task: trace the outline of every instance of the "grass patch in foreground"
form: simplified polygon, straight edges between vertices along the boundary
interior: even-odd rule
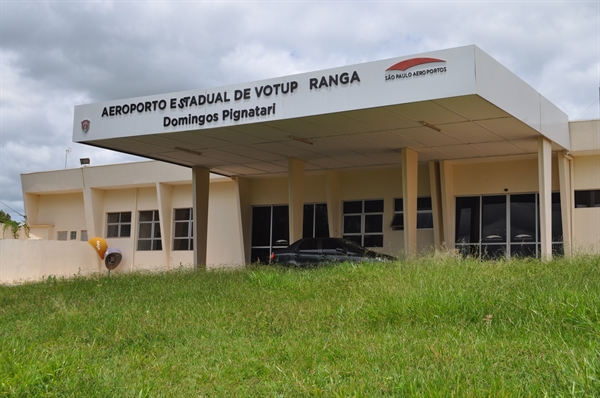
[[[588,396],[600,394],[600,258],[582,257],[575,261],[557,260],[547,263],[532,260],[485,262],[447,258],[433,258],[389,264],[345,264],[306,270],[257,267],[234,271],[199,272],[179,271],[156,274],[125,274],[66,280],[49,279],[41,283],[0,287],[0,396],[166,396],[488,396]]]

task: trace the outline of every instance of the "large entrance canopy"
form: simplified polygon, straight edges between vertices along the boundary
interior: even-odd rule
[[[417,174],[418,162],[430,162],[432,199],[437,228],[436,245],[453,247],[455,196],[451,188],[452,172],[445,162],[461,159],[472,159],[533,154],[538,157],[540,209],[540,239],[543,255],[550,254],[551,174],[551,151],[569,151],[570,143],[567,115],[516,76],[474,45],[248,83],[76,106],[73,139],[77,142],[190,167],[193,172],[195,264],[205,264],[206,254],[209,172],[233,177],[288,174],[289,236],[292,242],[301,237],[305,192],[304,171],[326,170],[327,200],[330,236],[339,236],[341,196],[334,170],[388,166],[393,165],[402,169],[403,226],[404,252],[409,256],[416,252]],[[239,204],[244,203],[242,182],[238,182]]]
[[[75,107],[73,141],[186,166],[200,166],[225,176],[287,173],[288,158],[302,159],[306,165],[306,170],[337,169],[399,164],[399,148],[410,148],[417,152],[419,161],[457,159],[537,153],[537,137],[546,137],[552,144],[552,150],[570,149],[567,115],[476,46],[475,45],[242,84],[84,105]]]

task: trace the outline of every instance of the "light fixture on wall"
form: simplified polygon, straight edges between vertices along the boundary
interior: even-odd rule
[[[173,148],[178,151],[184,152],[200,156],[202,156],[202,153],[198,151],[192,150],[186,148],[178,147]]]
[[[90,158],[80,158],[80,165],[82,166],[86,166],[90,164]]]
[[[440,132],[443,130],[437,126],[434,125],[428,122],[424,121],[419,121],[420,124],[424,126],[434,130]]]
[[[311,141],[310,140],[299,137],[293,136],[294,135],[289,135],[288,138],[301,142],[302,142],[309,145],[313,145],[315,143]]]

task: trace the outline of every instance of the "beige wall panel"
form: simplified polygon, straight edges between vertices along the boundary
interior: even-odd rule
[[[259,205],[288,204],[288,186],[287,177],[282,177],[280,178],[258,178],[251,181],[250,203],[252,206]]]
[[[582,253],[600,253],[600,208],[576,208],[572,209],[573,219],[573,254]],[[593,190],[600,189],[600,154],[593,156],[578,156],[573,158],[573,185],[575,190]]]
[[[572,251],[575,256],[582,253],[589,253],[600,254],[600,208],[575,208],[573,211],[573,249]]]
[[[192,208],[192,183],[184,185],[177,185],[173,186],[172,195],[172,203],[173,209],[186,208]],[[212,190],[212,184],[211,187]]]
[[[536,192],[539,190],[538,179],[537,158],[520,160],[496,162],[458,163],[454,164],[454,193],[457,196],[472,195],[503,194],[507,188],[506,194]],[[552,191],[559,191],[558,167],[555,157],[552,161]]]
[[[67,277],[77,275],[85,275],[106,270],[97,254],[87,242],[73,241],[64,242],[43,240],[0,240],[0,283],[15,283],[28,280],[37,280],[51,275]]]
[[[164,265],[164,260],[163,251],[136,251],[135,256],[135,262],[133,265],[132,269],[137,271],[142,270],[159,271],[168,269],[165,263]],[[121,268],[121,265],[117,268],[117,269]]]
[[[594,119],[596,120],[575,121],[569,122],[569,126],[571,143],[571,152],[578,155],[589,154],[594,154],[598,155],[600,152],[600,119]]]
[[[305,175],[305,203],[326,203],[325,178],[324,174],[317,174],[313,175]]]
[[[69,231],[77,231],[77,239],[80,240],[80,231],[86,229],[84,206],[82,193],[65,193],[67,194],[44,195],[39,196],[38,203],[38,224],[54,224],[54,234],[49,236],[49,239],[54,240],[58,239],[56,235],[57,231],[68,231],[67,239],[70,238]]]
[[[105,210],[104,208],[105,213],[111,212],[115,212],[134,211],[136,202],[136,189],[132,188],[127,189],[111,190],[106,190],[104,200]],[[105,215],[104,223],[106,223],[106,217]],[[105,228],[104,224],[103,231]]]
[[[145,187],[137,189],[137,211],[154,210],[158,210],[158,202],[156,190],[156,187]]]
[[[245,265],[244,252],[237,197],[237,190],[235,182],[231,180],[230,181],[211,184],[209,195],[209,209],[207,251],[207,258],[206,262],[208,268],[238,266]]]
[[[600,189],[600,155],[594,156],[580,156],[574,157],[573,163],[574,173],[574,189],[577,190],[596,189]]]
[[[193,259],[193,250],[179,250],[177,251],[171,251],[170,258],[171,265],[171,269],[177,269],[181,267],[186,268],[194,268]]]

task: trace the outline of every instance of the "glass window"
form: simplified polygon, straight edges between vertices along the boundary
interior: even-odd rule
[[[131,233],[131,212],[121,212],[119,213],[107,213],[107,238],[122,237],[130,237]]]
[[[66,241],[67,239],[67,231],[57,231],[57,240],[62,241]]]
[[[576,190],[575,193],[575,207],[577,208],[596,207],[600,207],[600,190]]]
[[[289,224],[288,217],[289,207],[286,205],[269,205],[267,206],[257,206],[253,207],[252,218],[251,257],[251,262],[268,262],[272,250],[280,248],[286,248],[289,244]]]
[[[433,229],[433,224],[432,203],[430,197],[421,197],[417,199],[417,229]],[[391,224],[392,230],[404,230],[403,209],[403,198],[398,198],[394,200],[394,207],[395,213]]]
[[[383,218],[384,202],[381,198],[376,200],[350,201],[343,203],[343,237],[365,247],[383,247]]]
[[[77,238],[77,231],[70,231],[70,240],[76,240]]]
[[[86,242],[88,241],[88,235],[87,230],[81,230],[80,233],[80,240]]]
[[[488,196],[462,197],[456,198],[456,246],[460,253],[466,256],[472,256],[490,259],[508,257],[538,257],[540,252],[539,223],[539,196],[536,192],[529,194],[519,194]],[[559,255],[563,252],[562,237],[562,225],[559,193],[552,193],[552,249],[554,254]],[[507,238],[507,229],[511,230]]]
[[[174,209],[174,214],[173,221],[174,219],[173,236],[173,250],[184,251],[193,250],[193,208],[185,208],[183,209]]]
[[[322,237],[329,237],[329,233],[327,209],[327,205],[324,203],[320,203],[316,204],[305,204],[303,212],[303,238]]]
[[[267,262],[273,250],[287,247],[291,244],[289,234],[289,205],[265,205],[263,206],[253,206],[252,211],[251,261],[252,262]],[[324,202],[314,204],[305,204],[303,208],[303,238],[324,237],[329,237],[329,232],[327,206]]]
[[[482,197],[482,241],[488,243],[506,242],[506,211],[506,195],[499,196],[486,196]]]
[[[152,210],[148,211],[139,211],[138,229],[137,251],[158,250],[162,250],[159,214],[158,210]]]

